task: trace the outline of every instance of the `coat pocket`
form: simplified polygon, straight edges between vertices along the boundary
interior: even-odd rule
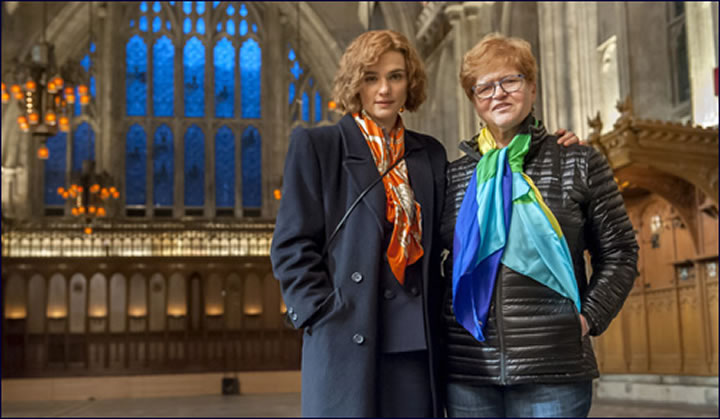
[[[329,320],[342,308],[343,304],[342,294],[341,293],[340,288],[335,288],[321,303],[311,317],[305,330],[308,335],[311,335],[313,330],[325,323]]]

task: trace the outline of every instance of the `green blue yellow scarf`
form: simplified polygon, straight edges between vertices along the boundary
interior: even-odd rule
[[[484,332],[493,291],[500,264],[535,280],[571,300],[580,312],[580,299],[571,256],[560,226],[530,177],[523,173],[523,164],[533,136],[543,136],[547,133],[542,125],[531,116],[523,122],[519,132],[506,148],[498,149],[488,129],[484,128],[478,136],[480,150],[483,154],[470,181],[460,209],[455,227],[453,265],[453,309],[458,322],[479,341],[485,341]]]

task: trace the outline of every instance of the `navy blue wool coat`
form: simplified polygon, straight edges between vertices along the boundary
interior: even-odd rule
[[[378,340],[379,278],[386,250],[383,246],[386,198],[382,181],[374,186],[352,213],[330,246],[326,258],[321,255],[325,242],[356,197],[380,175],[369,148],[351,115],[345,115],[337,125],[309,129],[297,128],[293,131],[284,170],[283,192],[271,248],[271,257],[274,274],[279,281],[290,319],[295,327],[304,328],[302,364],[302,416],[376,416],[376,395],[378,383],[377,358],[380,350]],[[443,377],[438,368],[442,348],[440,332],[443,283],[440,273],[439,225],[445,192],[446,151],[433,137],[406,130],[405,143],[410,184],[421,207],[423,256],[418,262],[422,267],[423,314],[430,358],[428,366],[436,415],[442,416],[439,381]]]

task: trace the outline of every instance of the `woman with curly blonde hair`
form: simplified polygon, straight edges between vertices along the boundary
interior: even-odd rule
[[[302,415],[307,416],[384,416],[425,417],[442,415],[442,403],[438,400],[435,335],[439,326],[442,282],[429,280],[438,276],[439,252],[435,244],[444,194],[446,151],[435,138],[405,129],[400,112],[417,110],[426,98],[426,77],[421,59],[404,35],[388,30],[366,32],[353,41],[342,57],[332,92],[340,110],[347,113],[336,125],[293,131],[285,166],[283,192],[272,243],[271,257],[275,276],[279,281],[290,319],[296,328],[304,328],[302,363]]]

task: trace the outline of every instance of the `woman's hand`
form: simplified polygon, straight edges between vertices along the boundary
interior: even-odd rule
[[[554,134],[559,137],[557,143],[561,145],[568,146],[574,144],[583,144],[577,136],[576,134],[571,131],[564,129],[558,129]]]
[[[579,314],[579,316],[581,324],[581,336],[583,337],[587,335],[589,331],[589,326],[587,321],[585,317],[581,314]]]

